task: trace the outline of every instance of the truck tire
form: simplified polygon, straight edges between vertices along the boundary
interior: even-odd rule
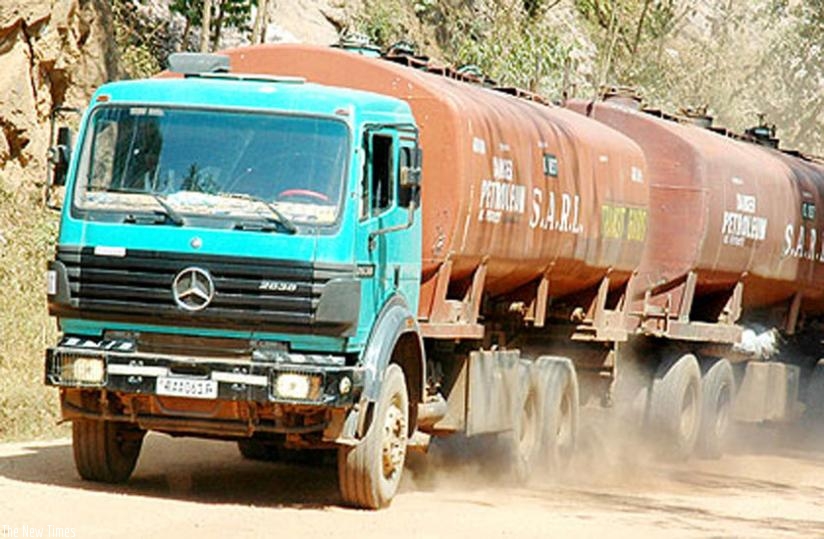
[[[398,488],[404,465],[409,426],[409,411],[407,387],[402,369],[397,364],[390,364],[386,369],[378,400],[374,407],[374,412],[371,423],[364,438],[355,446],[343,446],[338,449],[338,475],[340,492],[344,502],[349,505],[367,509],[376,509],[389,506]]]
[[[509,462],[502,462],[501,469],[507,470],[516,484],[522,484],[528,481],[536,470],[542,454],[542,432],[539,411],[541,399],[541,387],[535,380],[534,367],[529,361],[521,360],[518,366],[518,384],[515,390],[520,394],[516,401],[519,405],[515,408],[512,420],[512,430],[498,435],[498,443],[503,445],[505,450],[502,456]]]
[[[701,415],[701,384],[699,364],[694,355],[686,354],[665,360],[658,366],[653,380],[648,411],[648,426],[656,441],[661,442],[664,457],[684,461],[693,451],[697,441]]]
[[[141,449],[145,431],[129,424],[117,422],[98,420],[76,419],[72,423],[73,449],[76,468],[81,478],[91,481],[107,483],[122,483],[128,480],[134,469]]]
[[[512,465],[511,475],[517,483],[524,483],[535,477],[555,474],[563,470],[569,465],[577,439],[579,394],[577,379],[573,365],[569,359],[551,356],[541,356],[532,363],[524,361],[523,396],[521,400],[520,415],[515,418],[513,432],[506,435],[510,450]]]
[[[722,456],[735,394],[735,382],[732,367],[728,360],[720,359],[713,362],[702,378],[702,407],[701,420],[697,444],[697,454],[703,458],[717,459]]]
[[[536,360],[533,370],[533,382],[538,390],[538,420],[540,427],[540,456],[537,462],[537,469],[543,473],[556,474],[567,469],[574,454],[578,433],[579,399],[579,390],[576,373],[572,362],[566,358],[550,356],[542,356]]]

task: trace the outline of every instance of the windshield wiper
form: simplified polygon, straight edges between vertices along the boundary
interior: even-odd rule
[[[256,202],[265,206],[273,215],[265,217],[266,220],[280,225],[290,234],[294,234],[298,231],[296,225],[270,202],[260,197],[244,193],[219,193],[216,195],[228,198],[244,200]],[[237,228],[244,228],[243,223],[238,223]]]
[[[165,210],[165,214],[171,222],[177,226],[184,226],[186,222],[182,215],[175,210],[167,201],[165,196],[157,193],[149,192],[148,194],[153,197],[156,202]]]
[[[165,196],[161,194],[153,192],[136,189],[124,189],[108,189],[104,192],[115,193],[123,193],[147,195],[152,197],[162,209],[162,211],[154,210],[166,219],[177,226],[184,226],[186,222],[182,215],[173,208],[167,201]],[[125,220],[129,222],[137,222],[135,216],[130,214]]]

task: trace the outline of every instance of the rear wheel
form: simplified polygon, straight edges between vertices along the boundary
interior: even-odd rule
[[[511,459],[511,473],[515,482],[522,483],[529,479],[541,455],[542,438],[539,411],[541,399],[541,391],[539,386],[535,383],[531,364],[522,359],[519,365],[519,379],[518,390],[522,395],[518,401],[521,405],[513,420],[513,428],[511,432],[504,433],[498,437],[509,448],[504,457]]]
[[[79,475],[84,479],[97,482],[112,483],[121,483],[128,480],[134,469],[141,449],[145,431],[129,424],[109,421],[80,419],[72,421],[74,461]]]
[[[539,423],[541,427],[541,454],[538,464],[540,470],[551,473],[559,473],[567,468],[574,454],[578,433],[579,391],[576,374],[572,362],[566,358],[543,356],[536,361],[533,375],[540,390],[541,400],[539,408]]]
[[[402,369],[397,365],[391,364],[386,369],[378,401],[375,405],[373,419],[364,438],[355,446],[343,446],[338,451],[338,472],[340,492],[345,503],[361,508],[376,509],[388,506],[393,498],[399,485],[405,460],[409,425],[409,409],[407,389]]]
[[[726,437],[729,429],[729,424],[735,389],[735,384],[732,367],[727,359],[721,359],[714,362],[705,373],[702,378],[702,408],[701,421],[697,445],[697,452],[699,456],[706,458],[718,458],[722,456]]]
[[[694,355],[687,354],[663,361],[656,370],[652,386],[649,405],[649,426],[652,433],[662,444],[665,458],[686,459],[692,452],[697,442],[701,416],[701,389],[700,368]]]
[[[523,482],[537,475],[554,474],[566,468],[572,458],[577,437],[578,423],[578,405],[579,401],[577,379],[571,361],[562,357],[542,356],[532,363],[524,362],[524,396],[521,400],[520,417],[515,421],[512,448],[515,480]]]

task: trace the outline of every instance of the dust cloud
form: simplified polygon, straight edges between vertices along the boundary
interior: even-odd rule
[[[427,454],[410,453],[403,487],[404,491],[463,491],[479,489],[523,489],[545,492],[553,489],[614,490],[628,493],[637,492],[708,490],[726,482],[725,474],[764,475],[793,482],[798,469],[797,458],[820,466],[819,482],[824,492],[824,418],[783,424],[756,424],[732,423],[726,440],[724,455],[719,459],[705,459],[694,456],[684,459],[674,459],[665,452],[662,441],[646,428],[639,412],[639,405],[636,401],[606,409],[592,402],[581,408],[576,450],[566,469],[555,471],[551,474],[534,474],[521,481],[513,471],[512,453],[506,434],[467,437],[457,434],[442,438],[433,438]],[[763,461],[758,457],[770,457]]]

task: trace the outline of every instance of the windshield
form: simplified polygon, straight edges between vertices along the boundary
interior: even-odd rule
[[[187,216],[234,219],[267,218],[324,225],[335,223],[338,214],[349,146],[348,127],[340,120],[313,117],[207,110],[112,106],[105,106],[94,112],[86,139],[74,200],[75,209],[104,212],[109,218],[137,213],[174,213]]]

